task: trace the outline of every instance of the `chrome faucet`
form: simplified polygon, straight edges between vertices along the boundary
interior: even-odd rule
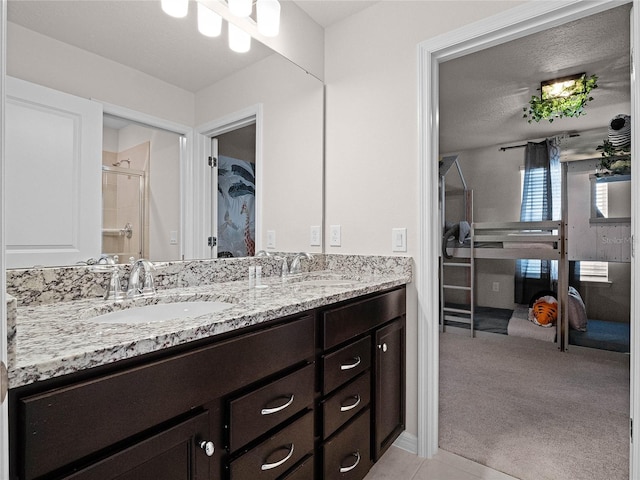
[[[297,254],[296,254],[291,262],[290,267],[289,273],[292,274],[296,274],[301,273],[301,268],[300,261],[302,257],[304,257],[308,259],[312,259],[312,255],[309,253],[305,252],[301,252]]]
[[[153,272],[155,269],[152,263],[148,260],[141,258],[132,263],[128,284],[127,295],[129,297],[134,297],[144,295],[152,295],[156,293],[154,282]],[[144,275],[140,274],[144,271]]]

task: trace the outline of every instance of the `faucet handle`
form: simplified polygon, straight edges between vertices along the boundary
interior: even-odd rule
[[[145,268],[145,273],[142,291],[143,295],[155,294],[156,290],[153,276],[152,272],[153,268]]]
[[[117,301],[122,299],[124,294],[123,290],[122,290],[118,268],[115,265],[112,270],[109,286],[106,290],[104,296],[104,300],[108,300],[109,298],[113,298],[113,300]]]

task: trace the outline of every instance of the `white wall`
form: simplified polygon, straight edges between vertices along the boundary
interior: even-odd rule
[[[340,224],[342,228],[342,247],[327,247],[327,253],[391,254],[391,228],[407,226],[408,242],[408,255],[418,258],[418,152],[417,43],[515,6],[518,2],[490,2],[383,1],[325,30],[326,138],[326,225]],[[410,286],[408,294],[407,332],[407,433],[417,435],[417,303],[415,286]]]
[[[150,142],[150,165],[145,169],[148,173],[148,203],[149,247],[148,258],[154,261],[165,261],[180,259],[180,244],[170,245],[170,231],[180,232],[180,185],[177,180],[180,176],[180,153],[179,142],[180,136],[174,133],[134,125],[130,125],[120,130],[118,141],[118,153],[145,142]]]
[[[194,95],[191,93],[133,69],[80,49],[39,34],[12,23],[8,23],[7,36],[7,74],[25,80],[88,99],[95,99],[186,125],[193,125],[194,109]]]

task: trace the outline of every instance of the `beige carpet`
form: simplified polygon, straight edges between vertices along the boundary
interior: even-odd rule
[[[524,480],[628,480],[629,368],[629,356],[624,354],[577,348],[561,354],[554,345],[536,340],[497,335],[474,338],[453,333],[443,333],[440,338],[440,448],[457,454]]]

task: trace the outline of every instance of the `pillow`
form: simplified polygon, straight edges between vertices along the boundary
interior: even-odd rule
[[[580,295],[576,289],[572,287],[569,287],[568,306],[568,321],[570,328],[580,331],[587,331],[587,318],[585,305]]]

